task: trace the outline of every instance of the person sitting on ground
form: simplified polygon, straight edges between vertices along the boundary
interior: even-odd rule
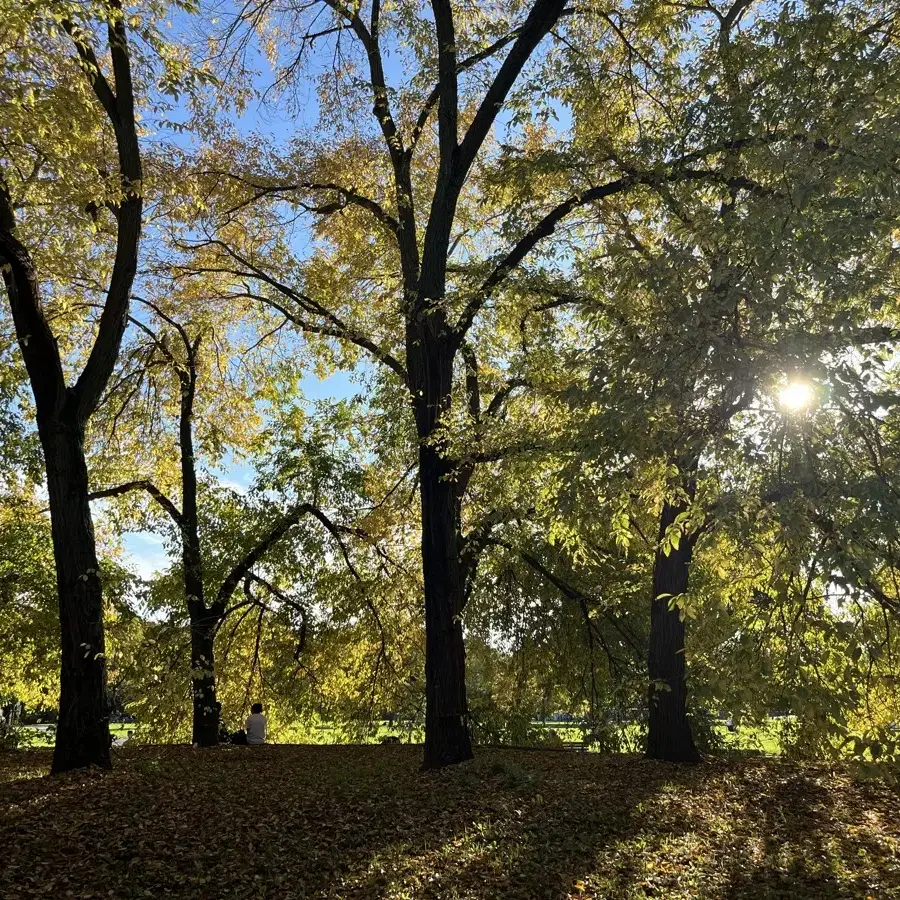
[[[266,734],[267,722],[266,718],[263,714],[263,708],[261,703],[255,703],[251,708],[251,713],[245,724],[248,745],[261,745],[266,743]]]

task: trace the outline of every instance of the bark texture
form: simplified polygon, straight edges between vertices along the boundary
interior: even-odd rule
[[[83,448],[83,430],[75,423],[50,422],[39,426],[46,467],[53,544],[56,567],[61,635],[61,696],[52,771],[59,772],[90,766],[111,767],[108,702],[106,688],[105,642],[103,623],[104,604],[88,497],[88,477]]]
[[[470,759],[473,755],[468,714],[465,673],[465,651],[461,616],[465,600],[459,520],[460,505],[455,482],[447,478],[453,467],[428,445],[420,447],[420,483],[422,510],[422,557],[425,603],[426,651],[426,730],[423,767],[436,768]]]
[[[649,722],[647,753],[648,758],[677,762],[696,762],[701,758],[694,743],[687,712],[687,694],[685,652],[685,626],[677,607],[670,608],[670,599],[686,593],[689,581],[689,570],[696,538],[689,535],[682,537],[678,547],[665,554],[661,549],[657,550],[654,565],[648,664],[650,684],[649,689]],[[661,540],[684,506],[665,502],[660,519],[659,539]]]

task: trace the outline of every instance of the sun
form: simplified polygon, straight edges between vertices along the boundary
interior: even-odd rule
[[[788,411],[796,412],[806,408],[811,405],[814,399],[814,390],[812,385],[806,382],[791,382],[779,391],[779,403],[782,408]]]

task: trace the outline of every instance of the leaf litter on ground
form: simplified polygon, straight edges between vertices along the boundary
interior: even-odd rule
[[[0,757],[0,897],[221,899],[226,898],[519,898],[523,900],[668,898],[832,900],[900,899],[900,796],[896,787],[883,780],[856,781],[845,768],[757,758],[729,759],[682,767],[624,756],[491,750],[469,763],[438,772],[419,773],[420,748],[405,746],[265,746],[194,750],[182,747],[142,747],[119,752],[113,773],[86,771],[48,778],[49,752],[25,751]]]

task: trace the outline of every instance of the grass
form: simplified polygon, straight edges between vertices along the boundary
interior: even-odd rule
[[[715,727],[725,749],[741,751],[753,751],[772,756],[781,754],[781,722],[772,718],[765,726],[739,725],[734,732],[729,731],[725,722],[718,722]],[[278,736],[278,743],[306,743],[319,745],[357,743],[357,739],[349,736],[342,728],[326,723],[282,729]],[[403,743],[421,743],[424,739],[424,732],[420,727],[410,730],[408,726],[392,725],[382,721],[373,733],[362,742],[376,744],[389,735],[397,735]],[[534,720],[531,725],[535,731],[541,731],[548,738],[551,731],[555,732],[561,742],[578,743],[583,740],[584,733],[581,727],[572,723]],[[625,747],[636,750],[643,746],[643,738],[639,726],[632,724],[621,727]],[[587,749],[597,753],[597,745],[589,745]]]
[[[717,723],[716,729],[725,746],[730,749],[737,750],[751,750],[774,756],[780,754],[782,749],[781,736],[781,722],[777,720],[769,720],[765,726],[738,726],[735,732],[730,732],[725,724]]]
[[[419,773],[420,747],[390,745],[225,747],[201,752],[180,746],[118,749],[113,773],[80,772],[47,779],[48,750],[0,755],[0,897],[157,898],[216,900],[227,898],[432,900],[518,898],[755,900],[760,897],[799,900],[900,899],[900,793],[884,781],[857,782],[842,768],[763,758],[730,758],[685,768],[631,757],[532,751],[483,751],[475,761],[435,773]]]
[[[716,729],[726,748],[736,750],[749,750],[761,752],[767,755],[777,755],[781,752],[780,725],[777,720],[772,720],[765,727],[739,726],[735,732],[729,732],[725,723],[718,723]],[[277,736],[277,743],[297,743],[325,745],[356,743],[359,739],[350,735],[343,729],[332,724],[324,723],[283,728]],[[402,743],[421,743],[424,739],[423,729],[381,722],[363,743],[378,744],[386,736],[398,736]],[[534,721],[532,726],[548,735],[551,730],[555,731],[561,741],[575,743],[583,739],[583,730],[575,724]],[[32,734],[31,745],[35,747],[53,747],[53,732],[26,726],[25,730]],[[643,743],[637,726],[624,726],[627,740],[626,746],[637,749]],[[117,723],[110,725],[112,737],[124,740],[129,730],[136,730],[138,725]],[[596,746],[588,750],[596,751]]]
[[[54,730],[37,728],[33,726],[25,726],[22,730],[28,733],[30,745],[37,748],[46,747],[52,747],[54,744]],[[127,736],[127,732],[136,728],[134,724],[114,723],[110,725],[110,733],[114,738],[124,740]]]
[[[352,734],[340,726],[329,723],[290,726],[281,729],[277,736],[277,743],[298,743],[322,745],[356,743],[360,742],[358,735]],[[390,724],[383,720],[362,742],[377,745],[384,737],[397,736],[404,743],[420,743],[424,738],[424,731],[420,726],[410,729],[408,725]]]

